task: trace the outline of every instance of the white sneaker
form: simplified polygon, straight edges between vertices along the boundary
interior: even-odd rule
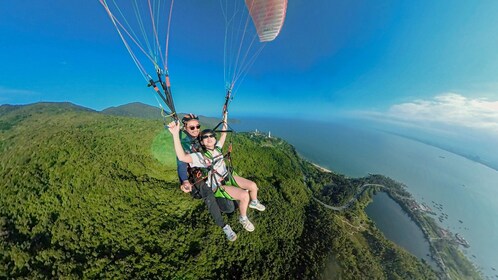
[[[246,219],[240,218],[239,217],[239,222],[243,225],[244,229],[250,232],[254,231],[255,229],[254,225],[248,220],[250,219],[244,218]]]
[[[259,202],[259,200],[252,200],[249,205],[249,207],[260,211],[263,211],[267,208],[264,205]]]
[[[237,234],[231,229],[230,225],[229,226],[228,224],[223,227],[224,234],[225,233],[228,240],[233,242],[234,241],[237,239]]]

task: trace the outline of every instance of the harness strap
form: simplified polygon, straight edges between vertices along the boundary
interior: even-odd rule
[[[166,114],[160,113],[165,117],[172,117],[174,121],[178,121],[178,118],[174,104],[173,98],[172,97],[170,81],[169,74],[167,71],[164,73],[159,69],[157,69],[158,80],[154,81],[150,75],[148,76],[149,80],[149,84],[147,86],[153,88],[161,99],[167,105],[171,112],[166,112]],[[163,81],[162,76],[164,75],[166,81]],[[157,82],[161,86],[162,90],[158,87]]]
[[[214,162],[214,157],[210,151],[209,150],[204,152],[203,155],[207,158],[211,160],[212,160],[210,167],[208,167],[208,168],[212,175],[216,174],[223,178],[226,178],[224,177],[228,176],[228,167],[227,170],[227,174],[220,174],[214,167],[217,163],[220,160],[224,160],[225,156],[224,154],[223,156],[222,149],[218,146],[215,147],[215,148],[222,156],[221,158],[215,161]],[[219,187],[218,183],[219,182],[215,180],[218,187]]]
[[[222,185],[229,185],[239,187],[236,182],[233,176],[232,171],[232,166],[230,156],[231,148],[230,146],[228,154],[227,152],[224,156],[220,147],[216,146],[216,150],[221,154],[223,155],[222,157],[216,161],[213,161],[208,168],[211,173],[211,182],[215,183],[217,188],[215,192],[215,197],[228,198],[226,199],[234,200],[225,190]],[[229,165],[227,165],[227,174],[223,175],[217,172],[214,168],[215,164],[220,160],[224,160],[225,158],[229,158]],[[213,160],[214,158],[210,151],[206,151],[202,154],[208,159]],[[223,178],[222,183],[218,182],[215,177],[215,173],[216,174]],[[206,180],[208,176],[205,176]]]

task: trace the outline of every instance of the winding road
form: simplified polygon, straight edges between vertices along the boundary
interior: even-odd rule
[[[388,188],[383,185],[377,184],[365,184],[360,187],[360,189],[356,195],[351,198],[348,202],[341,206],[332,206],[325,203],[313,196],[313,199],[323,206],[329,209],[336,211],[343,211],[350,207],[363,193],[366,189],[367,188],[373,186],[373,187]]]
[[[368,187],[378,187],[382,188],[387,189],[387,187],[383,185],[377,184],[365,184],[360,187],[360,189],[357,194],[351,198],[348,202],[341,206],[332,206],[325,203],[313,196],[312,198],[320,204],[326,208],[336,211],[340,211],[341,212],[345,210],[351,206]],[[430,245],[433,249],[436,254],[433,258],[434,258],[436,262],[440,265],[440,267],[445,274],[446,278],[444,279],[451,279],[451,277],[440,253],[436,248],[433,242],[442,238],[431,238],[425,230],[425,229],[421,228],[428,241]],[[408,197],[397,195],[400,198],[406,198],[411,199]]]

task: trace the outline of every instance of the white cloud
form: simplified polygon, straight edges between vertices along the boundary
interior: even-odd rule
[[[429,100],[423,100],[421,99],[410,102],[393,105],[385,112],[363,112],[363,115],[386,120],[409,123],[427,123],[425,124],[456,126],[482,130],[498,134],[498,100],[490,100],[486,98],[468,98],[462,95],[455,93],[447,93],[436,96]]]
[[[13,99],[16,100],[28,97],[36,96],[40,94],[39,93],[35,91],[23,89],[8,88],[6,87],[0,86],[0,102],[9,102],[13,100]]]

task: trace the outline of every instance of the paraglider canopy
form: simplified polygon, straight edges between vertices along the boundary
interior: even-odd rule
[[[260,42],[268,42],[274,40],[278,35],[283,25],[285,18],[287,6],[287,0],[245,0],[246,5],[248,9],[257,31],[259,38]]]

